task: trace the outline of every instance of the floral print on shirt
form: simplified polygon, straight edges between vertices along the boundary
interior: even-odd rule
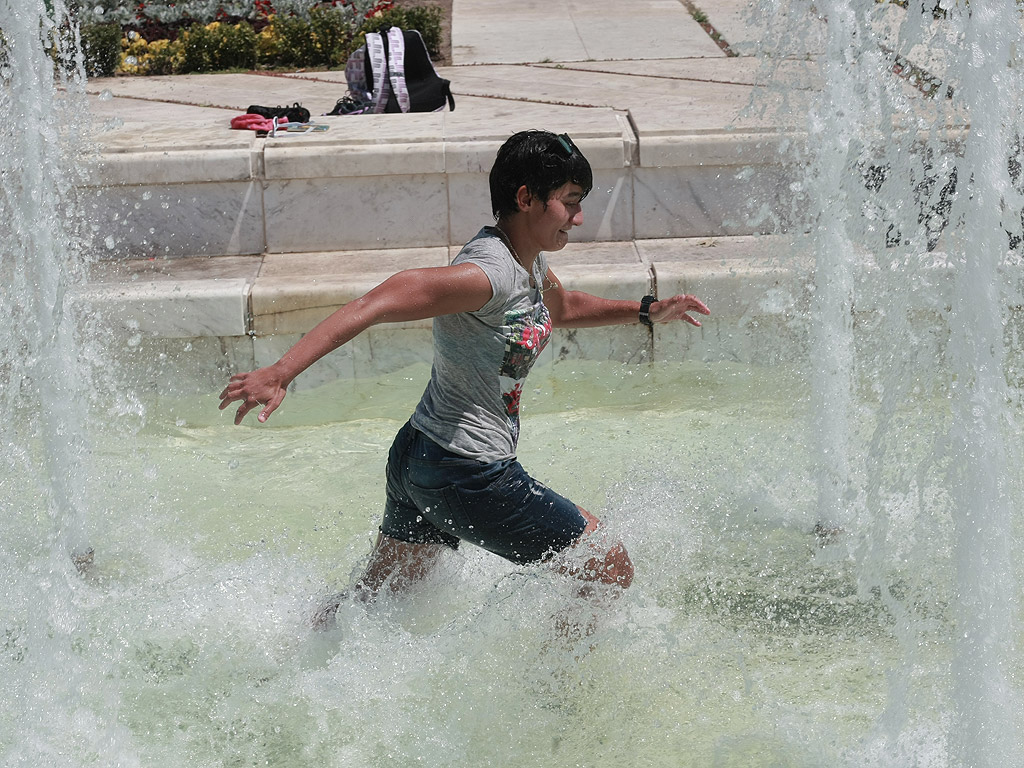
[[[518,441],[519,427],[519,408],[524,380],[547,343],[551,333],[551,317],[546,307],[541,301],[534,308],[509,312],[505,316],[502,331],[505,337],[505,353],[499,369],[499,377],[502,399],[505,406],[514,441]]]

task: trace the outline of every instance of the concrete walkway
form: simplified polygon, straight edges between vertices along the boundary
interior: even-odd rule
[[[269,362],[315,322],[399,268],[446,264],[459,245],[490,219],[485,177],[498,145],[515,130],[542,127],[570,133],[595,167],[595,183],[576,242],[553,258],[553,267],[566,284],[603,295],[636,298],[646,293],[700,292],[718,311],[701,335],[661,336],[639,327],[595,332],[584,342],[567,332],[550,347],[555,358],[667,359],[712,353],[736,359],[778,358],[779,352],[732,336],[737,319],[792,306],[801,299],[784,286],[791,276],[776,269],[785,242],[756,237],[780,222],[740,212],[743,202],[775,199],[790,185],[783,148],[801,137],[806,106],[817,85],[815,59],[822,47],[823,21],[805,18],[791,31],[788,20],[751,19],[745,0],[717,0],[706,16],[724,44],[717,43],[680,0],[567,0],[561,4],[522,0],[512,13],[492,0],[454,0],[451,65],[438,71],[453,84],[456,111],[430,114],[322,117],[346,91],[343,71],[100,79],[88,83],[94,132],[101,151],[94,169],[101,263],[87,294],[114,323],[141,334],[173,362],[183,349],[215,359],[215,368],[238,369]],[[392,370],[429,357],[428,328],[418,325],[375,330],[334,358],[319,378]],[[254,103],[272,105],[300,102],[330,128],[326,133],[265,138],[229,129],[229,119]],[[770,306],[756,301],[767,290],[782,290]],[[757,48],[773,55],[754,58]]]

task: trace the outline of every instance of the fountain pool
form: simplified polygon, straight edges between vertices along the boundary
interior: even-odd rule
[[[343,606],[337,631],[313,634],[305,623],[325,590],[346,585],[366,555],[380,512],[383,459],[401,414],[413,406],[428,370],[423,366],[377,381],[339,382],[292,396],[273,428],[236,428],[217,418],[213,397],[153,404],[128,456],[122,438],[100,438],[94,445],[90,530],[103,552],[84,578],[54,572],[45,517],[22,515],[10,522],[5,545],[5,701],[0,740],[24,765],[54,749],[71,764],[152,765],[386,765],[414,760],[437,765],[610,765],[626,760],[651,765],[864,765],[886,754],[931,755],[942,765],[953,641],[951,499],[940,493],[888,500],[887,558],[867,580],[853,555],[875,533],[854,533],[823,549],[811,533],[816,505],[814,444],[806,439],[811,392],[800,370],[700,363],[637,368],[582,363],[569,375],[540,371],[527,410],[520,456],[541,478],[595,509],[626,542],[638,564],[638,580],[583,644],[558,639],[552,617],[566,606],[585,613],[563,581],[539,569],[519,569],[470,546],[446,559],[442,571],[412,597],[372,608]],[[945,398],[929,392],[902,412],[910,461],[923,461],[950,411]],[[32,685],[56,663],[74,672],[51,687]],[[883,727],[901,681],[909,686],[891,731]],[[65,643],[37,638],[40,623],[60,626]],[[5,509],[29,507],[7,487],[2,501]],[[921,653],[906,659],[907,631]],[[72,707],[52,699],[72,688]]]

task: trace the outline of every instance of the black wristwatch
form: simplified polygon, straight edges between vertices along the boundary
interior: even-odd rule
[[[654,326],[649,314],[651,305],[658,300],[656,297],[651,295],[646,295],[640,300],[639,321],[644,324],[650,327]]]

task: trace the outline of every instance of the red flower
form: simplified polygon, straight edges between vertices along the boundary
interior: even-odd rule
[[[511,391],[504,393],[503,398],[506,404],[507,412],[510,415],[518,414],[519,410],[522,392],[522,383],[516,383],[514,387]]]

